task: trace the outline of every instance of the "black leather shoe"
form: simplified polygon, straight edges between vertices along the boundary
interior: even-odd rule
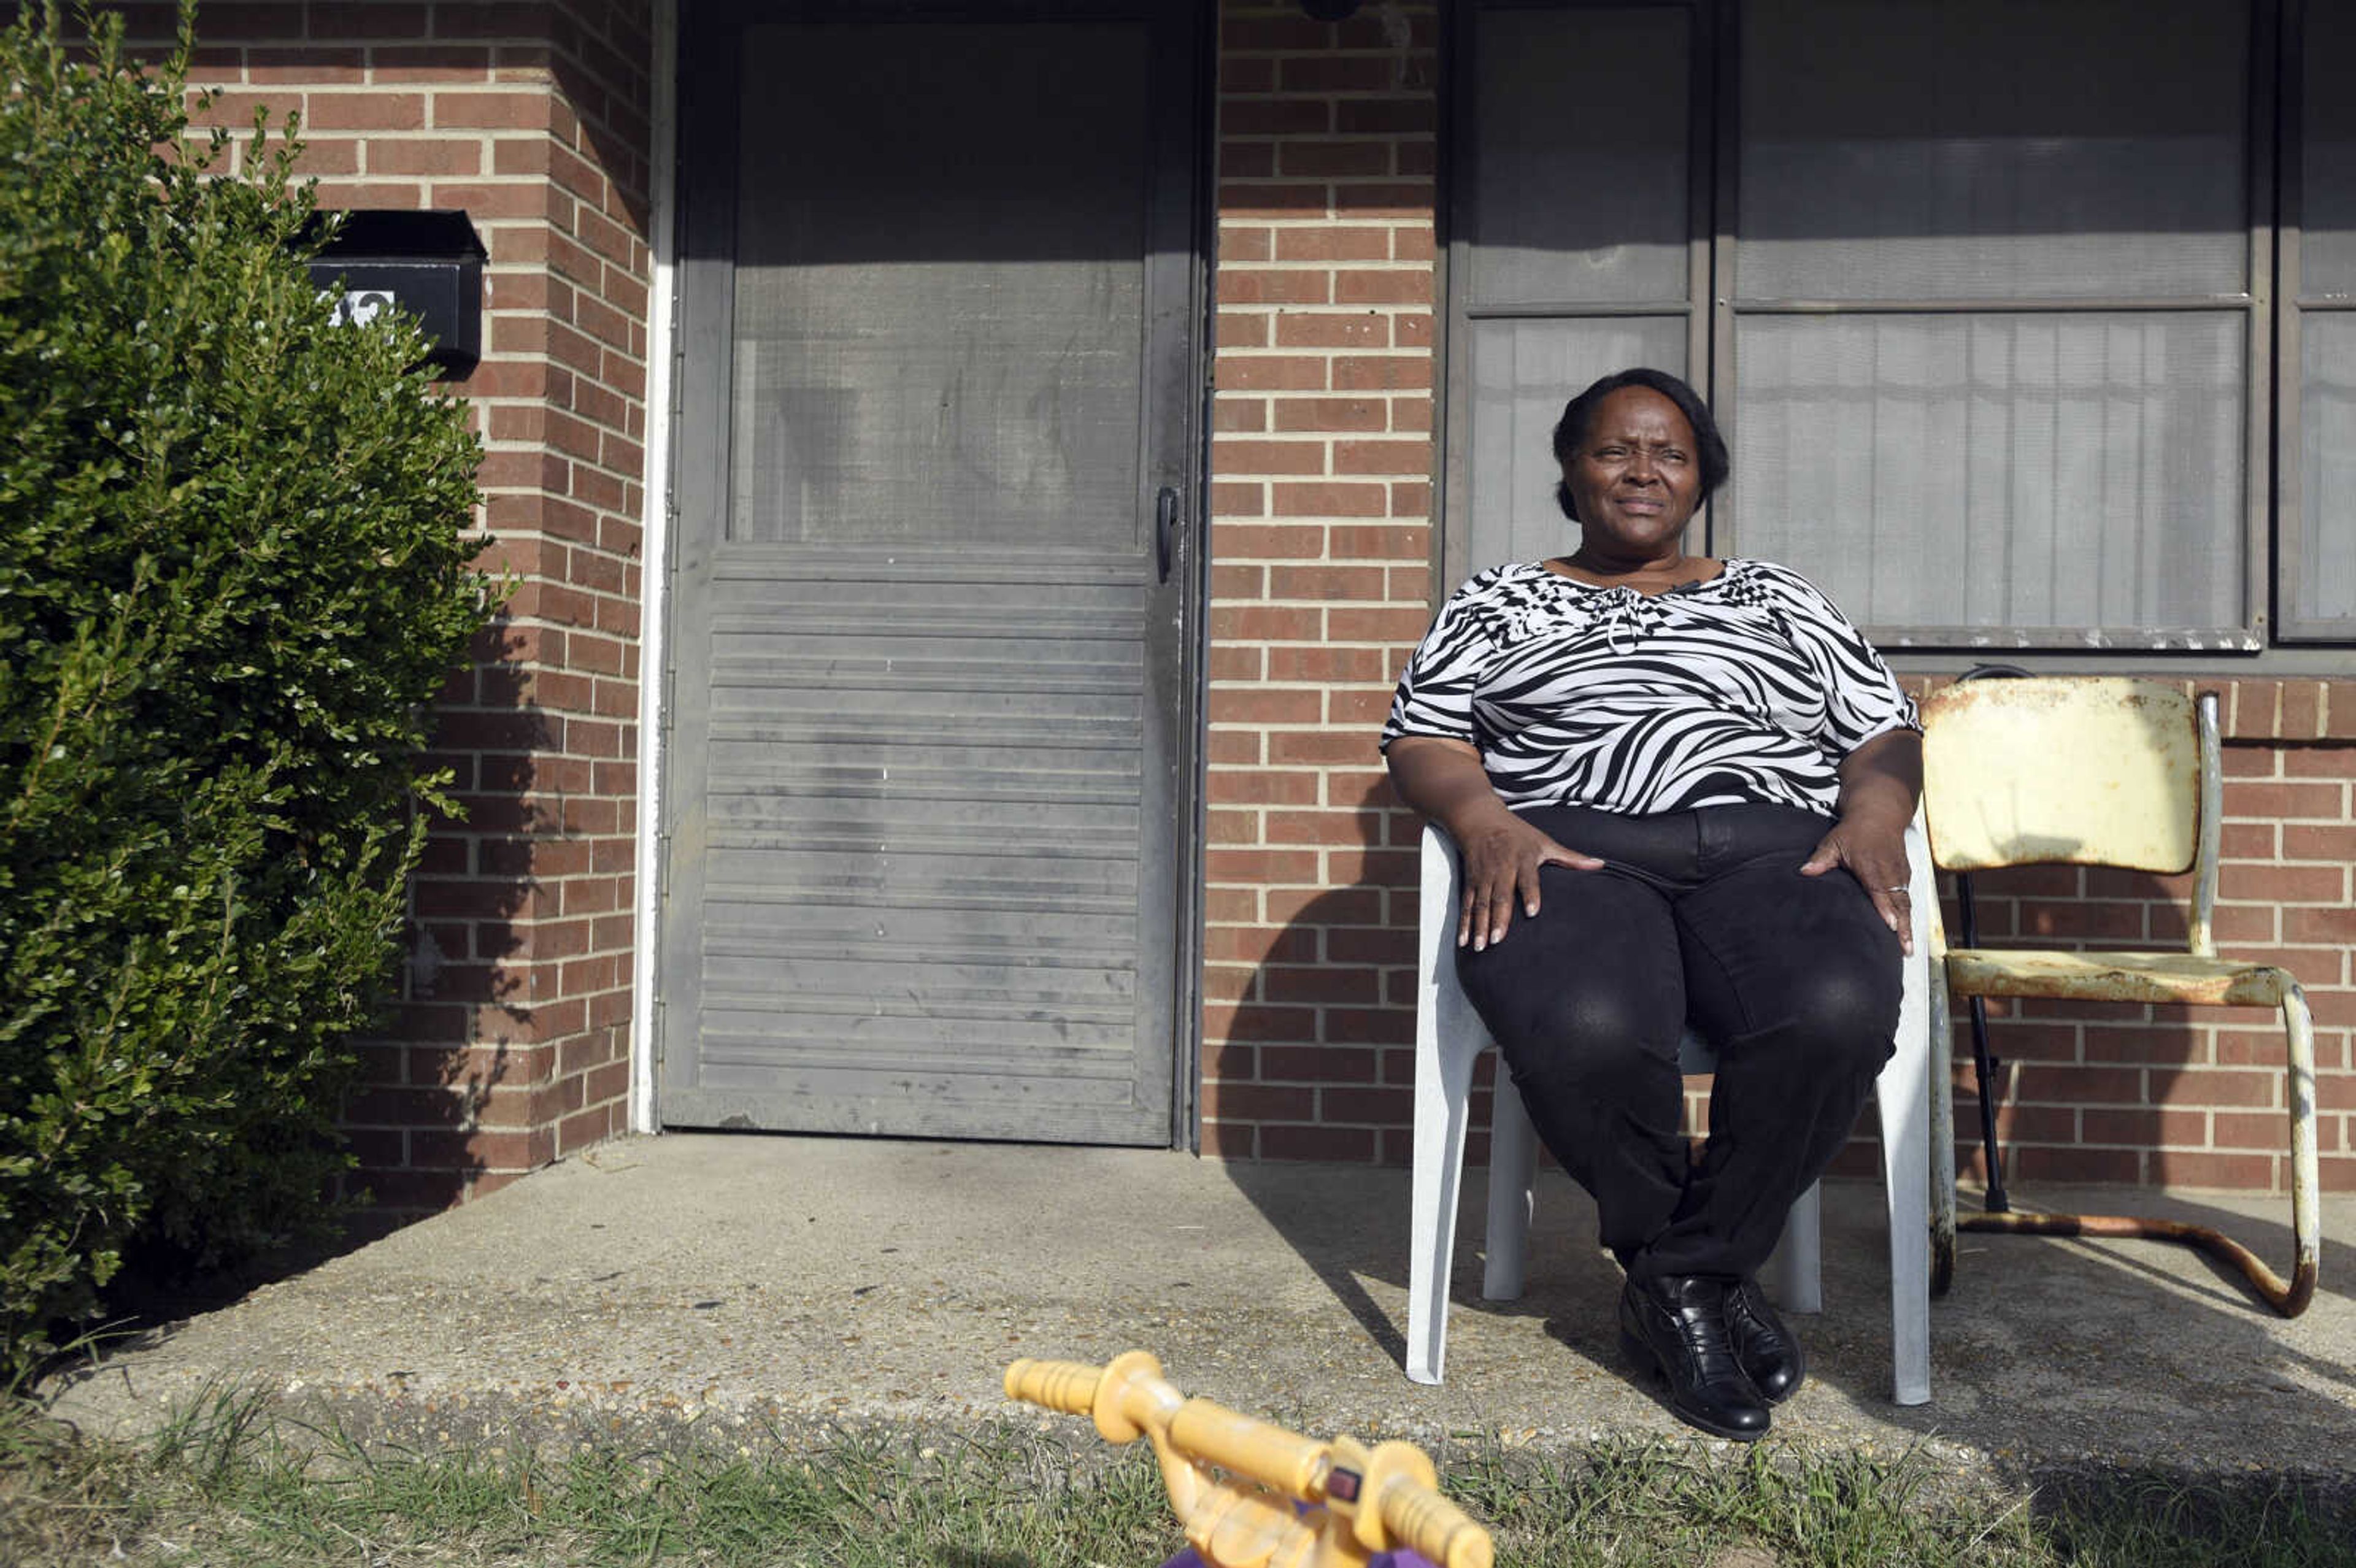
[[[1806,1360],[1803,1345],[1772,1308],[1755,1279],[1746,1276],[1728,1289],[1725,1299],[1725,1318],[1737,1360],[1762,1396],[1771,1403],[1783,1402],[1798,1390],[1805,1378]]]
[[[1622,1346],[1631,1359],[1657,1370],[1670,1383],[1670,1409],[1687,1423],[1715,1435],[1748,1443],[1765,1435],[1772,1421],[1767,1404],[1736,1358],[1727,1321],[1727,1303],[1734,1282],[1712,1276],[1671,1276],[1625,1283],[1619,1305]]]

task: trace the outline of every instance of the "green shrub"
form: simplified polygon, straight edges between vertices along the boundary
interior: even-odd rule
[[[404,886],[441,782],[420,774],[424,709],[489,613],[491,596],[469,565],[477,448],[460,406],[424,384],[413,327],[335,327],[299,263],[312,197],[291,175],[293,120],[273,146],[261,116],[236,174],[223,136],[190,137],[185,91],[194,19],[185,3],[173,58],[143,69],[123,52],[121,19],[81,11],[70,39],[53,1],[24,7],[0,40],[0,1377],[23,1371],[55,1325],[89,1316],[128,1245],[158,1245],[208,1266],[317,1231],[340,1154],[332,1129],[353,1029],[369,1020],[396,950]]]

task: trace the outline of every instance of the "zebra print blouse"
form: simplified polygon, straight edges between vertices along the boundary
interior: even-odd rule
[[[1838,795],[1837,764],[1862,742],[1897,727],[1921,728],[1915,708],[1862,634],[1804,577],[1772,562],[1732,557],[1716,580],[1655,596],[1586,585],[1534,563],[1510,563],[1475,574],[1444,604],[1401,677],[1381,743],[1412,733],[1463,740],[1478,747],[1493,785],[1507,805],[1576,805],[1628,814],[1661,813],[1718,804],[1777,803],[1831,814]]]

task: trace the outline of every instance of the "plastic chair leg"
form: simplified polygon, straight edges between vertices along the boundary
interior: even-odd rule
[[[2291,1125],[2291,1166],[2295,1251],[2294,1268],[2286,1298],[2274,1304],[2286,1317],[2303,1312],[2315,1289],[2319,1269],[2319,1186],[2316,1107],[2317,1097],[2311,1014],[2302,989],[2294,982],[2288,987],[2282,1008],[2286,1044],[2286,1092]]]
[[[1913,866],[1912,901],[1917,907],[1912,954],[1901,960],[1902,992],[1897,1051],[1876,1080],[1889,1228],[1894,1403],[1904,1406],[1930,1401],[1930,1314],[1932,1231],[1933,1064],[1944,1054],[1930,1048],[1935,1013],[1930,967],[1932,944],[1925,917],[1935,906],[1929,856],[1918,831],[1909,832],[1909,854]]]
[[[1929,1099],[1919,1058],[1896,1075],[1901,1081],[1893,1084],[1886,1073],[1880,1100],[1883,1115],[1882,1155],[1888,1207],[1894,1403],[1907,1406],[1930,1401],[1931,1161],[1928,1147]]]
[[[1492,1300],[1513,1300],[1523,1295],[1526,1268],[1527,1237],[1534,1209],[1534,1185],[1537,1157],[1537,1140],[1524,1103],[1501,1064],[1493,1093],[1483,1297]]]
[[[1821,1268],[1822,1243],[1820,1184],[1812,1184],[1791,1206],[1782,1235],[1761,1274],[1761,1283],[1778,1307],[1794,1313],[1811,1314],[1823,1310]]]
[[[1944,982],[1943,958],[1932,969],[1929,1035],[1929,1170],[1930,1287],[1933,1295],[1944,1296],[1952,1286],[1956,1257],[1957,1214],[1956,1177],[1953,1127],[1953,1083],[1950,997]]]
[[[1437,1384],[1442,1380],[1451,1269],[1473,1066],[1486,1036],[1455,980],[1451,903],[1454,872],[1437,830],[1427,827],[1422,866],[1412,1167],[1410,1187],[1411,1229],[1406,1371],[1413,1381]]]
[[[1453,1253],[1473,1052],[1446,1053],[1436,1049],[1418,1065],[1411,1195],[1411,1233],[1406,1371],[1411,1381],[1437,1384],[1443,1377],[1451,1263]]]

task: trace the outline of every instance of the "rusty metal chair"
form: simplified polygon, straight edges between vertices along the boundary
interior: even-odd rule
[[[2036,864],[2110,867],[2194,878],[2185,951],[2097,951],[1949,946],[1934,904],[1931,937],[1933,1284],[1943,1292],[1953,1276],[1956,1231],[2149,1238],[2190,1243],[2240,1270],[2256,1293],[2286,1317],[2303,1312],[2314,1292],[2319,1264],[2319,1192],[2312,1025],[2301,987],[2283,968],[2217,956],[2211,930],[2219,863],[2222,770],[2215,699],[2146,679],[2033,677],[1955,684],[1926,699],[1924,815],[1933,864],[1954,874]],[[2295,1261],[2286,1280],[2244,1247],[2213,1230],[2146,1217],[2013,1212],[2004,1206],[1957,1220],[1952,1126],[1951,997],[2055,998],[2277,1008],[2284,1020]]]

